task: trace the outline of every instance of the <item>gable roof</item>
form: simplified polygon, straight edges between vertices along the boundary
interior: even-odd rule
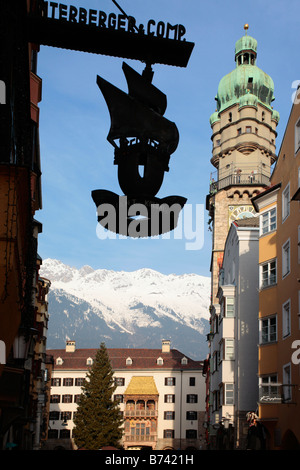
[[[135,376],[133,377],[132,377],[128,386],[125,392],[125,395],[158,395],[158,391],[153,377],[151,376]]]
[[[170,352],[164,352],[160,349],[142,349],[130,348],[126,349],[120,348],[112,348],[107,350],[113,370],[138,370],[169,369],[186,370],[190,369],[195,370],[202,370],[203,366],[203,361],[196,361],[189,358],[179,351],[171,348]],[[94,358],[98,349],[77,349],[73,352],[68,352],[64,349],[47,350],[47,354],[52,356],[54,361],[53,370],[87,370],[88,366],[86,363],[88,357]],[[56,364],[56,359],[60,357],[64,362],[60,365]],[[163,358],[163,365],[157,364],[157,358]],[[131,365],[125,362],[129,356],[132,360]],[[182,358],[187,358],[187,364],[182,364]]]

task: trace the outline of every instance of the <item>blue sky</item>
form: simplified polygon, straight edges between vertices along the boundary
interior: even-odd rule
[[[153,83],[167,95],[168,104],[165,117],[176,123],[180,136],[178,148],[171,157],[169,170],[157,196],[163,197],[175,194],[186,197],[193,214],[199,209],[198,218],[193,216],[193,224],[187,232],[187,218],[181,219],[180,225],[187,233],[180,239],[175,239],[173,232],[168,239],[98,239],[97,234],[96,208],[91,197],[91,190],[106,189],[121,194],[116,173],[117,168],[113,163],[113,148],[106,140],[110,125],[110,118],[105,101],[96,83],[97,74],[127,92],[127,85],[122,69],[123,59],[141,74],[144,65],[137,61],[46,47],[42,47],[38,59],[38,75],[43,79],[42,98],[40,105],[40,133],[43,209],[35,215],[43,225],[43,232],[39,238],[39,253],[43,259],[55,258],[78,268],[87,264],[95,268],[131,271],[145,267],[165,273],[194,273],[210,276],[211,234],[208,230],[205,200],[209,185],[210,172],[214,170],[210,162],[212,145],[209,117],[215,110],[215,97],[220,79],[235,68],[234,55],[235,42],[244,34],[243,24],[249,23],[248,34],[258,40],[257,65],[273,78],[275,85],[275,98],[274,107],[280,114],[277,143],[279,149],[292,104],[293,82],[300,79],[299,59],[300,41],[298,25],[299,1],[255,0],[249,3],[235,0],[205,2],[200,0],[120,0],[118,2],[128,15],[134,16],[138,23],[146,24],[149,19],[184,25],[186,29],[185,39],[195,44],[188,66],[184,68],[155,64]],[[118,9],[111,0],[64,0],[65,4],[118,13]],[[193,231],[198,228],[197,240]],[[188,249],[187,242],[196,249]]]

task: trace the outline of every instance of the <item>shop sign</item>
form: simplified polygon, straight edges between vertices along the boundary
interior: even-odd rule
[[[178,41],[185,41],[184,36],[186,32],[186,28],[180,24],[173,25],[167,22],[159,21],[157,22],[151,18],[145,25],[137,23],[136,19],[132,16],[124,14],[107,13],[101,10],[89,9],[64,4],[51,1],[39,1],[39,14],[50,19],[54,19],[63,22],[78,23],[76,24],[91,26],[96,28],[114,30],[160,38]]]

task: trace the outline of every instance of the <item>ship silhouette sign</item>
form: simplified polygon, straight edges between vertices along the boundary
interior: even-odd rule
[[[111,126],[107,138],[114,148],[114,162],[118,167],[118,179],[123,195],[118,195],[105,189],[92,191],[92,197],[97,207],[98,221],[106,229],[121,235],[136,237],[156,236],[173,230],[176,226],[179,214],[186,202],[186,198],[174,195],[160,199],[156,196],[163,182],[165,172],[169,170],[169,159],[177,148],[179,137],[176,125],[164,117],[166,109],[166,95],[152,84],[152,65],[159,64],[186,67],[195,43],[188,42],[185,37],[186,30],[184,25],[152,20],[139,24],[134,17],[126,14],[115,0],[111,0],[121,12],[118,14],[61,3],[41,0],[32,0],[29,4],[29,9],[26,19],[27,41],[42,45],[138,60],[146,64],[146,68],[141,75],[123,62],[123,69],[128,85],[128,94],[122,91],[98,75],[97,83],[107,104],[111,119]]]
[[[114,164],[118,166],[118,182],[124,194],[120,196],[108,190],[92,190],[92,197],[97,208],[98,222],[106,229],[119,234],[136,238],[161,235],[174,229],[177,225],[179,214],[187,200],[185,197],[174,195],[160,199],[156,196],[162,185],[165,172],[169,172],[169,162],[178,145],[179,135],[176,124],[164,117],[167,104],[166,95],[152,84],[153,73],[151,67],[147,65],[142,76],[124,62],[123,69],[128,87],[128,94],[122,91],[101,77],[97,75],[97,83],[107,104],[111,120],[111,124],[107,138],[114,148]]]

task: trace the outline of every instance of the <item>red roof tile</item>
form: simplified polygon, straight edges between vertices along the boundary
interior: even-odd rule
[[[202,369],[203,365],[203,361],[196,361],[191,359],[175,349],[171,349],[170,352],[164,352],[160,349],[123,349],[113,348],[107,350],[111,361],[112,369],[114,370],[125,369],[123,370],[152,369]],[[66,352],[65,349],[54,349],[52,350],[47,350],[47,354],[53,356],[54,362],[54,370],[62,370],[66,369],[77,370],[88,369],[86,362],[89,357],[94,358],[98,349],[77,349],[73,352]],[[57,365],[55,360],[59,357],[63,359],[63,365]],[[126,365],[126,359],[129,357],[133,360],[131,365]],[[157,359],[161,357],[163,360],[163,365],[157,365]],[[182,364],[181,361],[185,356],[188,360],[187,364]]]

